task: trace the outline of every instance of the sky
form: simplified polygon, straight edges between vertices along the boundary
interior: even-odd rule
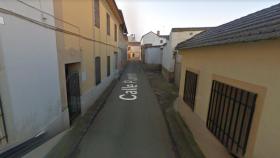
[[[280,0],[116,0],[117,5],[123,12],[129,34],[136,34],[136,38],[140,41],[141,36],[150,31],[157,32],[158,29],[162,35],[168,35],[173,27],[209,27],[218,26],[257,11],[271,6],[280,3]]]

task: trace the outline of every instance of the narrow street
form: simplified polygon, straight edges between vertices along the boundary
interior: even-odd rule
[[[6,0],[0,0],[0,158],[233,158],[280,158],[280,123],[280,99],[280,74],[278,69],[280,65],[280,0],[261,1],[257,0],[239,1],[214,1],[154,0]]]
[[[80,145],[77,153],[77,157],[88,158],[86,157],[119,158],[170,158],[174,157],[171,141],[169,136],[162,112],[156,98],[144,73],[139,64],[135,63],[130,63],[126,69],[122,77],[113,90],[106,102],[104,107],[84,137]],[[136,84],[137,88],[136,100],[123,100],[119,98],[120,95],[125,94],[124,87],[127,87],[127,80],[132,78],[137,78]],[[125,95],[128,97],[132,98],[131,95]]]

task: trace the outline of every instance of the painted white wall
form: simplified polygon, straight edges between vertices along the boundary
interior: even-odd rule
[[[161,64],[162,60],[162,49],[159,47],[148,47],[150,48],[146,48],[145,51],[145,63],[148,64]]]
[[[159,37],[158,35],[152,32],[150,32],[142,36],[140,43],[141,41],[141,45],[150,44],[152,44],[152,46],[157,46],[165,44],[167,40],[166,39],[166,38]],[[162,44],[161,42],[162,39]]]
[[[203,31],[183,31],[181,32],[171,32],[169,38],[169,40],[167,40],[167,43],[163,50],[162,65],[162,66],[170,72],[174,72],[174,69],[175,59],[173,55],[175,50],[175,48],[177,45],[179,43],[186,40],[191,38],[195,35]]]
[[[58,71],[58,62],[55,31],[48,29],[11,15],[0,13],[0,16],[4,18],[5,24],[0,26],[0,58],[2,66],[0,73],[0,92],[3,103],[3,107],[5,115],[5,119],[9,141],[8,145],[17,144],[30,138],[42,131],[48,130],[48,127],[53,126],[60,128],[68,127],[68,114],[67,110],[62,113],[60,90]],[[1,0],[0,6],[4,8],[45,23],[54,24],[54,20],[50,18],[46,21],[42,21],[41,13],[23,5],[15,0]],[[48,13],[53,13],[53,0],[44,0],[42,6]],[[38,0],[24,0],[38,8]]]
[[[1,4],[0,7],[14,12],[21,15],[31,18],[35,20],[38,20],[45,23],[52,25],[54,25],[54,19],[52,16],[42,13],[35,9],[30,8],[29,6],[25,5],[20,2],[16,0],[1,0],[0,3]],[[52,15],[54,15],[53,2],[52,0],[21,0],[27,4],[32,6]],[[42,17],[44,17],[47,19],[43,21],[42,18]]]

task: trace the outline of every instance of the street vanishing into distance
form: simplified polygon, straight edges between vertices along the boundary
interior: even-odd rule
[[[79,146],[78,157],[83,158],[101,157],[104,158],[122,158],[126,157],[141,158],[174,158],[174,153],[172,149],[172,145],[162,113],[156,97],[140,65],[136,63],[130,63],[127,67],[124,73],[107,99],[103,109],[94,121]],[[120,95],[124,94],[123,87],[127,87],[127,83],[133,87],[137,86],[137,99],[133,100],[124,100],[119,98]],[[128,92],[126,98],[133,97]],[[131,84],[131,81],[138,84]]]

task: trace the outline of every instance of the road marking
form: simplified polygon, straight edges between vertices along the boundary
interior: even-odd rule
[[[123,94],[119,95],[119,97],[121,100],[132,101],[137,99],[138,89],[137,81],[138,79],[136,74],[132,73],[128,73],[127,76],[127,80],[121,81],[123,82],[125,86],[123,86],[122,85],[121,90]]]

